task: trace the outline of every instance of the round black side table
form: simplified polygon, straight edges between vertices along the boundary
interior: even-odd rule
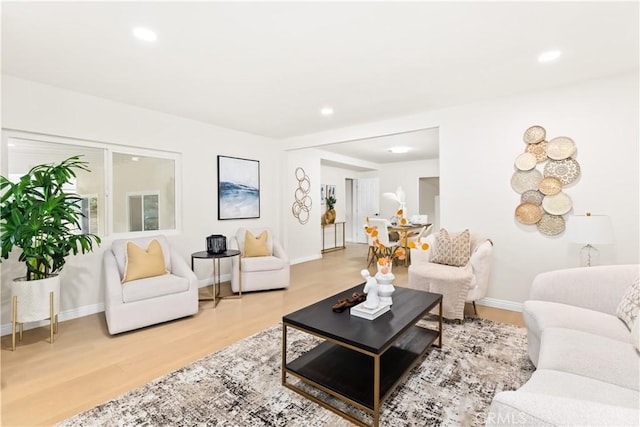
[[[209,259],[213,260],[213,296],[209,297],[199,298],[199,300],[212,300],[215,308],[220,300],[226,298],[237,299],[242,297],[242,284],[240,279],[239,286],[239,295],[227,296],[224,297],[220,296],[220,259],[225,258],[229,258],[240,255],[240,251],[231,249],[220,253],[210,253],[206,251],[195,252],[191,254],[191,269],[194,270],[194,259]]]

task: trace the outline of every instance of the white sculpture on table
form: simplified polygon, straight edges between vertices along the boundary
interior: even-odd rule
[[[366,281],[364,291],[367,295],[366,300],[364,303],[364,307],[368,309],[375,309],[379,307],[380,301],[378,295],[378,284],[376,279],[370,275],[369,271],[365,269],[361,270],[361,275]]]
[[[389,262],[380,264],[379,262],[377,265],[378,272],[376,273],[375,278],[378,284],[378,293],[379,299],[381,304],[385,304],[392,305],[393,303],[391,296],[395,290],[393,285],[393,281],[395,277],[391,271],[391,263]]]

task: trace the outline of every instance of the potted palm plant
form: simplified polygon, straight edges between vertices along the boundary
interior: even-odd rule
[[[82,161],[79,156],[73,156],[57,164],[36,165],[16,182],[12,182],[4,176],[0,176],[0,256],[6,260],[15,247],[21,250],[18,260],[26,266],[26,276],[12,280],[11,293],[13,305],[13,345],[15,349],[15,325],[27,322],[50,319],[51,323],[51,342],[53,342],[53,327],[59,310],[60,280],[58,274],[64,266],[67,256],[71,254],[85,253],[93,250],[93,244],[100,244],[100,239],[97,235],[80,233],[80,220],[83,216],[80,197],[76,193],[67,192],[66,187],[76,176],[76,171],[89,171],[88,162]]]

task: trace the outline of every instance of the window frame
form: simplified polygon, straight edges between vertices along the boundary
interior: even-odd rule
[[[104,212],[105,220],[104,235],[99,236],[106,238],[127,238],[147,235],[160,234],[174,235],[180,233],[182,229],[182,180],[181,153],[163,150],[152,149],[123,145],[92,140],[51,135],[9,129],[3,128],[1,132],[0,157],[0,168],[3,176],[8,176],[9,166],[9,145],[12,140],[27,140],[37,142],[69,145],[103,150],[104,174],[103,180],[104,184]],[[135,156],[143,156],[174,161],[174,227],[169,229],[129,232],[115,232],[113,221],[113,205],[112,201],[113,189],[113,153]]]

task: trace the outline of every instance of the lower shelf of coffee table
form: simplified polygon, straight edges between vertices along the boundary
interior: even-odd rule
[[[342,346],[325,341],[286,365],[287,370],[315,383],[323,386],[370,409],[374,408],[373,396],[374,384],[374,359],[370,356]],[[439,332],[432,330],[414,326],[380,357],[380,399],[384,400],[387,394],[401,377],[438,337]]]

